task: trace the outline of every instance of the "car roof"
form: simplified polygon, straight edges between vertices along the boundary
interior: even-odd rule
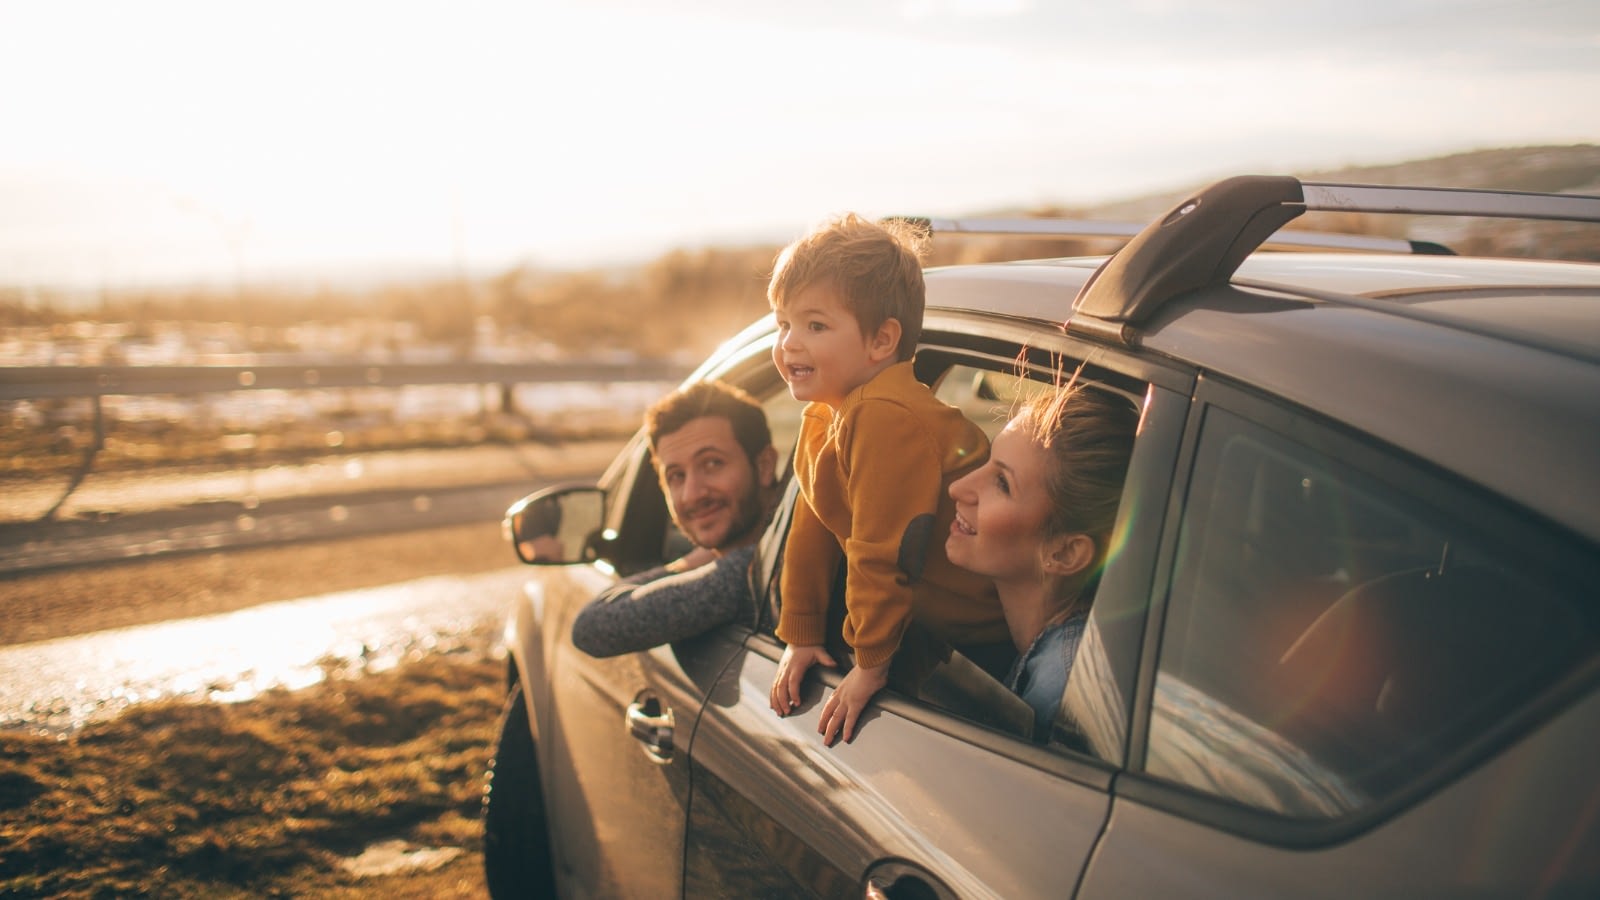
[[[1543,261],[1337,253],[1261,253],[1244,259],[1231,283],[1198,289],[1168,302],[1138,329],[1136,349],[1289,401],[1376,438],[1525,505],[1595,541],[1600,536],[1600,354],[1600,265]],[[929,307],[977,311],[1057,330],[1072,313],[1073,301],[1105,256],[932,268],[926,273]]]
[[[1396,314],[1424,315],[1555,351],[1573,353],[1600,361],[1600,265],[1589,263],[1437,256],[1408,256],[1337,253],[1268,253],[1249,256],[1233,279],[1235,285],[1268,284],[1308,296],[1335,294],[1346,300],[1361,298],[1387,301]],[[929,268],[930,307],[972,310],[1059,323],[1070,317],[1072,301],[1090,276],[1108,257],[1081,257]]]

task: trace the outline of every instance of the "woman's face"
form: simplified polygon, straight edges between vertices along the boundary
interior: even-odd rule
[[[957,565],[1000,582],[1043,579],[1043,532],[1054,502],[1044,481],[1049,452],[1028,436],[1014,419],[995,438],[986,464],[955,481],[948,490],[955,501],[956,515],[946,542],[947,557]]]

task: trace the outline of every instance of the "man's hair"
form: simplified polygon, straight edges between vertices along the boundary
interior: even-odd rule
[[[739,444],[753,464],[760,453],[773,443],[765,412],[758,402],[742,389],[717,381],[696,382],[696,383],[672,392],[651,406],[645,414],[645,428],[650,449],[653,455],[661,438],[674,433],[697,418],[713,416],[727,419]]]
[[[911,360],[920,339],[925,308],[925,287],[920,258],[927,237],[911,223],[893,219],[877,224],[852,212],[826,221],[784,248],[777,258],[768,289],[768,300],[773,309],[781,309],[795,294],[821,282],[833,286],[856,319],[864,337],[872,334],[889,318],[899,321],[901,333],[897,354],[898,360]]]

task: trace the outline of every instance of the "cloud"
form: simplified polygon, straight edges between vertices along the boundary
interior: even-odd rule
[[[899,7],[899,16],[913,22],[944,18],[965,20],[970,19],[1011,18],[1028,12],[1034,5],[1030,0],[902,0]]]

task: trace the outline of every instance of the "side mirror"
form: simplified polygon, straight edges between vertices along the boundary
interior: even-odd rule
[[[594,486],[558,486],[536,492],[514,503],[507,511],[502,523],[502,531],[522,562],[539,565],[556,565],[593,561],[606,541],[603,533],[604,491]]]

